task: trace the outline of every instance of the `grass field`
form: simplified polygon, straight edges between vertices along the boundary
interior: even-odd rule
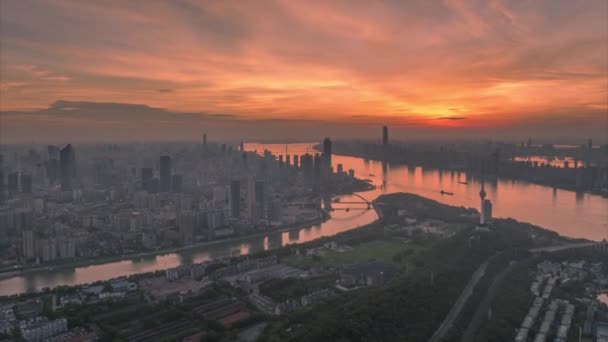
[[[394,260],[395,256],[407,250],[416,250],[421,248],[417,245],[397,240],[390,241],[386,240],[376,240],[370,242],[361,244],[357,246],[353,246],[353,250],[344,252],[340,252],[327,249],[323,255],[318,257],[308,256],[291,256],[286,262],[291,265],[297,267],[330,266],[335,266],[346,265],[370,260],[374,260],[386,262],[400,263],[404,260],[398,262]]]

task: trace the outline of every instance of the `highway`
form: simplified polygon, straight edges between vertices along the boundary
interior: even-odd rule
[[[575,243],[555,246],[541,247],[528,250],[532,253],[548,252],[549,253],[562,251],[571,249],[575,249],[591,247],[604,245],[608,246],[608,242],[585,242],[581,243]]]
[[[487,261],[480,265],[473,275],[470,280],[461,293],[459,297],[448,313],[448,314],[440,326],[429,340],[429,342],[438,342],[442,340],[452,326],[454,322],[459,315],[478,282],[484,275],[489,261]]]

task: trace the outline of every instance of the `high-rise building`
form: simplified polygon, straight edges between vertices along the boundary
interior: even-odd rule
[[[60,173],[61,187],[63,191],[69,191],[73,189],[73,183],[76,176],[76,165],[75,152],[71,144],[67,144],[60,152],[60,163],[59,161]]]
[[[179,228],[180,236],[181,241],[183,245],[190,245],[194,243],[194,236],[196,217],[194,213],[190,211],[186,211],[179,214],[177,218]]]
[[[480,225],[482,225],[482,226],[486,224],[486,219],[485,214],[486,214],[484,209],[485,205],[485,199],[486,195],[484,183],[482,180],[482,186],[479,194],[480,196],[481,201],[480,204]]]
[[[492,203],[491,201],[486,199],[483,203],[483,216],[486,224],[492,220]]]
[[[24,193],[28,194],[32,193],[32,176],[28,174],[20,174],[20,180],[21,192]]]
[[[240,181],[238,180],[232,180],[230,186],[230,207],[231,217],[236,218],[240,218],[240,199],[241,201],[240,192]]]
[[[2,168],[0,164],[0,205],[2,205],[5,201],[5,195],[6,189],[4,178],[4,173]]]
[[[295,169],[299,168],[299,157],[298,155],[294,155],[293,160],[293,165]]]
[[[171,191],[175,193],[181,193],[182,191],[182,176],[180,175],[174,174],[176,175],[172,175],[171,180]]]
[[[330,170],[332,166],[332,143],[330,138],[325,138],[323,144],[323,153],[322,157],[325,169]]]
[[[304,177],[308,180],[312,179],[313,173],[313,157],[311,154],[307,153],[301,156],[301,158],[300,163],[301,161],[301,167],[303,171]]]
[[[384,147],[387,147],[389,143],[388,128],[387,126],[383,126],[383,128],[382,143]]]
[[[247,218],[255,222],[257,221],[256,201],[255,184],[255,177],[251,176],[247,178],[246,189],[246,212]]]
[[[141,188],[145,191],[151,192],[150,191],[150,182],[153,178],[153,169],[151,168],[142,168],[141,171]]]
[[[207,136],[205,132],[203,135],[203,145],[206,146],[207,144]]]
[[[8,174],[7,183],[7,189],[9,197],[13,197],[14,196],[18,193],[19,189],[19,173],[15,172],[13,172]]]
[[[314,157],[313,166],[313,192],[314,194],[318,194],[320,190],[321,176],[321,158],[320,156],[317,152]]]
[[[56,146],[52,145],[48,145],[47,147],[48,157],[50,159],[58,159],[60,154],[60,149]]]
[[[160,181],[159,192],[167,192],[171,191],[171,156],[160,156]]]
[[[257,215],[260,219],[265,217],[266,205],[265,201],[266,203],[265,185],[264,181],[256,181],[255,184],[255,199],[257,211]]]
[[[60,168],[58,159],[54,158],[47,160],[46,167],[46,175],[49,182],[49,184],[54,184],[59,180],[60,174]]]
[[[33,231],[29,230],[24,230],[22,234],[22,255],[24,259],[29,260],[34,259],[36,252],[35,236]]]

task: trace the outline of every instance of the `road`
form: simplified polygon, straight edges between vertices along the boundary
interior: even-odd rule
[[[549,253],[562,251],[572,249],[584,248],[589,247],[605,245],[608,246],[608,242],[585,242],[581,243],[575,243],[555,246],[541,247],[528,250],[532,253],[545,252],[549,252]]]
[[[472,276],[470,280],[461,293],[459,297],[448,313],[446,317],[440,326],[429,340],[429,342],[437,342],[442,340],[452,326],[454,322],[459,315],[478,282],[484,275],[489,261],[486,261],[478,267],[478,268]]]
[[[478,306],[472,318],[462,336],[461,341],[466,342],[473,340],[487,313],[490,308],[492,302],[501,286],[506,275],[514,268],[516,264],[512,264],[497,275],[492,282],[483,299]]]

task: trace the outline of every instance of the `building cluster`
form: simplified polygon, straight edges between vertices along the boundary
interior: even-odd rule
[[[0,157],[0,241],[7,242],[0,245],[0,257],[15,264],[46,263],[79,257],[87,258],[125,254],[191,245],[200,242],[320,221],[325,217],[321,207],[321,197],[330,193],[348,190],[361,184],[340,166],[335,173],[331,165],[332,142],[327,138],[323,144],[324,153],[296,155],[274,156],[268,151],[245,151],[243,146],[236,148],[223,144],[207,144],[121,145],[48,146],[43,151],[38,147],[16,146],[4,150]]]
[[[0,305],[0,340],[2,340],[2,335],[7,336],[14,336],[15,333],[26,342],[45,342],[49,341],[54,342],[88,342],[97,341],[97,333],[80,327],[72,328],[68,328],[68,323],[66,318],[49,319],[43,313],[43,303],[39,298],[25,301],[6,302]]]
[[[415,142],[388,142],[388,127],[384,126],[382,130],[382,143],[369,142],[339,143],[334,148],[339,154],[352,155],[372,159],[380,159],[386,162],[450,170],[465,171],[467,176],[484,175],[489,179],[501,178],[522,180],[556,187],[582,191],[588,191],[604,195],[608,194],[608,145],[595,146],[589,141],[579,146],[535,145],[530,142],[521,144],[496,142],[467,142],[446,144]]]
[[[586,309],[586,318],[583,329],[575,333],[589,337],[590,341],[602,341],[601,336],[605,331],[606,323],[593,321],[598,310],[598,302],[594,296],[598,296],[595,291],[589,291],[589,296],[582,298],[576,297],[574,303],[571,299],[559,298],[555,293],[556,288],[572,282],[583,282],[590,278],[595,286],[605,286],[606,278],[601,271],[602,263],[590,265],[582,261],[569,261],[559,262],[543,261],[537,265],[536,276],[529,289],[535,298],[533,302],[517,331],[515,342],[532,341],[536,342],[553,341],[558,342],[571,340],[573,335],[572,328],[576,310]],[[608,313],[607,306],[604,311]]]

